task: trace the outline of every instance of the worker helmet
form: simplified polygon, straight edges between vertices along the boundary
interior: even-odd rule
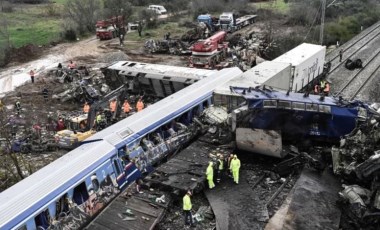
[[[213,166],[213,162],[211,160],[209,163],[209,166]]]
[[[232,156],[235,158],[237,158],[237,155],[235,154]]]

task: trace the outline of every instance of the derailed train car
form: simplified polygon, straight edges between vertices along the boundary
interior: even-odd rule
[[[231,91],[238,95],[243,102],[240,108],[233,110],[230,114],[230,118],[229,122],[231,130],[236,134],[236,142],[238,148],[263,154],[278,157],[283,157],[282,142],[288,140],[296,141],[299,143],[305,140],[317,141],[321,140],[331,142],[339,142],[340,138],[352,132],[359,122],[365,122],[369,120],[375,112],[367,105],[359,101],[349,102],[335,98],[297,93],[289,93],[275,91],[267,88],[253,88],[231,87]]]
[[[0,194],[0,229],[33,229],[78,229],[91,219],[119,193],[143,174],[152,170],[152,166],[172,153],[180,146],[188,141],[197,133],[194,129],[193,119],[211,104],[212,90],[242,73],[237,67],[220,71],[172,95],[125,119],[97,133],[91,137],[82,145],[21,181]]]

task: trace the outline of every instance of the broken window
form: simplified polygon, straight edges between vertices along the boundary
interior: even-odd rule
[[[312,104],[306,103],[306,111],[318,111],[318,105],[316,104]]]
[[[67,198],[67,194],[64,194],[58,201],[57,199],[56,206],[56,219],[58,219],[67,216],[67,215],[69,212],[69,206]]]
[[[263,103],[263,107],[266,108],[276,108],[277,106],[277,100],[264,100]]]
[[[45,210],[40,213],[40,214],[35,217],[35,222],[38,230],[39,229],[48,229],[48,228],[50,225],[50,215],[48,209]]]
[[[100,187],[99,179],[98,181],[97,177],[95,173],[91,176],[91,181],[93,188],[93,189],[96,193],[99,189]]]
[[[78,185],[78,186],[74,188],[73,199],[73,200],[77,205],[81,205],[82,204],[86,201],[88,200],[89,196],[86,186],[85,181]]]
[[[287,109],[291,109],[291,102],[289,101],[278,101],[278,108]]]
[[[216,106],[220,106],[227,107],[227,97],[226,95],[214,94],[214,98],[213,96],[214,101],[214,105]]]
[[[319,105],[319,111],[323,113],[329,113],[330,115],[331,111],[331,107],[327,105]]]
[[[305,110],[305,103],[303,103],[293,102],[292,105],[292,109],[297,110]]]

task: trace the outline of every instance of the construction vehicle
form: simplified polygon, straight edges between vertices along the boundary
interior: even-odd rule
[[[235,14],[231,12],[225,12],[220,15],[219,20],[219,25],[222,30],[229,32],[234,32],[246,26],[254,23],[257,16],[258,15],[247,15],[240,17],[239,17]]]
[[[228,49],[228,42],[225,42],[226,37],[227,33],[224,31],[220,31],[215,34],[207,39],[203,40],[200,40],[193,45],[190,49],[192,52],[192,56],[190,57],[190,61],[189,66],[191,67],[215,69],[216,65],[226,58]]]
[[[73,149],[80,145],[84,140],[93,135],[97,131],[94,129],[94,122],[98,111],[101,111],[109,118],[104,120],[105,123],[104,128],[109,125],[120,116],[121,110],[122,105],[126,96],[127,89],[124,85],[106,95],[100,100],[94,103],[90,106],[90,110],[88,114],[85,113],[73,116],[69,116],[65,121],[65,125],[67,129],[59,131],[55,134],[55,140],[60,148]],[[117,99],[117,110],[113,115],[108,111],[109,103],[112,99]],[[107,116],[107,114],[111,114],[111,117]]]
[[[116,16],[118,17],[113,17],[109,19],[104,20],[100,20],[96,22],[96,37],[101,40],[111,39],[119,36],[120,33],[125,33],[124,17],[122,16]]]

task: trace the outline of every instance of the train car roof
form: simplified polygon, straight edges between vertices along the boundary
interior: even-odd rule
[[[312,44],[306,43],[302,43],[302,44],[296,47],[280,56],[273,60],[275,62],[281,62],[290,63],[294,66],[296,66],[300,64],[322,50],[326,50],[325,46],[323,46]]]
[[[181,78],[198,79],[198,80],[214,74],[218,70],[210,70],[193,68],[173,66],[164,65],[156,64],[152,64],[136,62],[128,61],[119,61],[107,67],[108,69],[119,70],[119,74],[124,75],[135,75],[138,73],[142,73],[147,74],[146,78],[153,78],[160,75],[164,77]]]
[[[297,102],[301,102],[315,104],[332,105],[339,105],[338,101],[332,97],[325,97],[321,101],[321,97],[317,95],[309,95],[305,96],[305,94],[299,93],[292,93],[290,92],[287,96],[286,92],[275,91],[266,89],[264,91],[262,88],[250,89],[246,87],[232,87],[232,89],[235,93],[240,95],[249,100],[277,100]]]
[[[215,94],[233,95],[237,95],[236,93],[230,90],[230,87],[249,87],[254,88],[263,84],[268,80],[275,76],[282,71],[290,68],[290,64],[281,62],[276,62],[266,61],[261,63],[241,74],[237,77],[224,84],[221,86],[217,87],[214,91]]]
[[[172,117],[185,112],[185,110],[180,108],[186,108],[195,106],[209,96],[210,96],[215,88],[225,83],[241,74],[242,72],[239,68],[235,67],[221,70],[208,77],[185,88],[173,94],[150,106],[134,115],[128,117],[123,120],[96,134],[87,139],[88,141],[104,138],[109,142],[118,147],[122,146],[133,139],[138,138],[146,133],[154,130],[158,127],[162,125],[162,121],[167,120],[168,117]]]
[[[235,67],[215,72],[210,76],[162,100],[138,113],[131,116],[97,133],[87,140],[92,140],[93,142],[86,143],[70,152],[11,187],[0,193],[0,229],[8,229],[14,227],[18,223],[25,219],[30,215],[35,215],[33,210],[38,210],[37,214],[46,208],[44,205],[49,201],[64,194],[67,190],[79,184],[84,177],[93,171],[114,154],[116,150],[115,147],[120,147],[126,144],[135,138],[142,136],[148,132],[152,131],[174,116],[185,112],[187,108],[195,105],[210,96],[215,87],[226,82],[242,73],[240,69]]]

